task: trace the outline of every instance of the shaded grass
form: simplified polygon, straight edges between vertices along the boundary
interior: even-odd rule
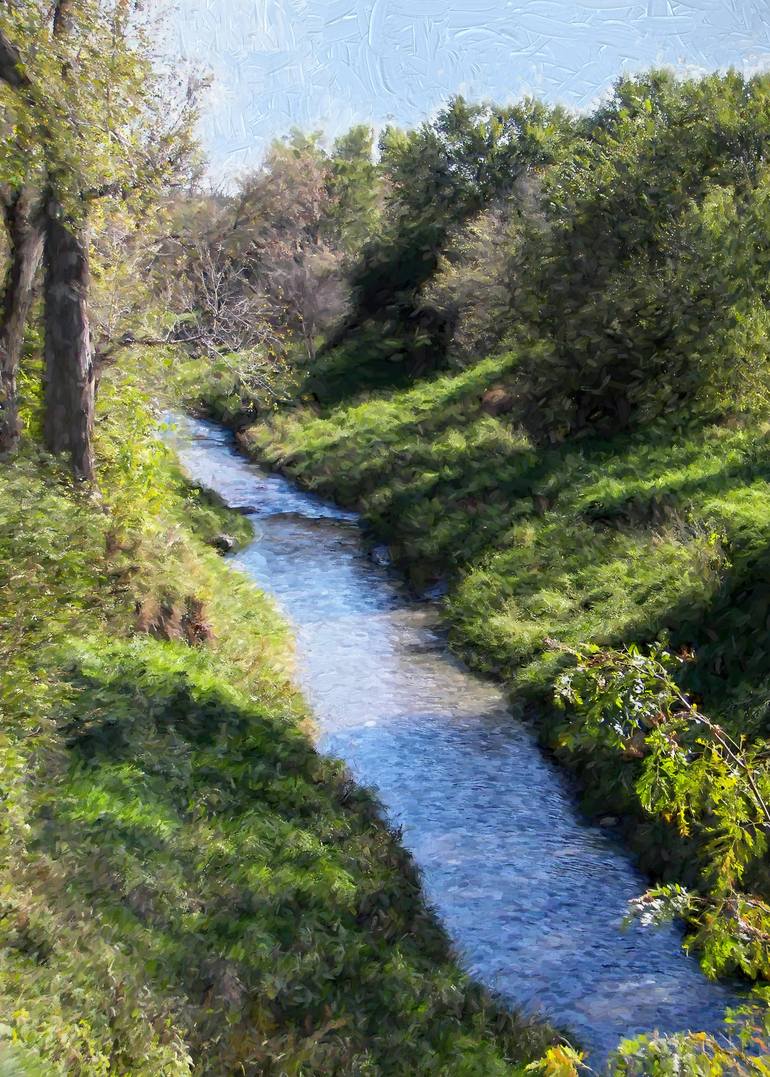
[[[727,603],[745,574],[753,575],[770,538],[770,443],[763,425],[740,430],[714,426],[675,431],[659,430],[611,441],[574,441],[550,450],[538,450],[505,418],[485,416],[479,405],[482,391],[505,374],[506,364],[488,360],[456,376],[437,379],[408,391],[342,407],[321,418],[296,410],[252,427],[241,438],[249,449],[314,489],[361,507],[369,524],[386,539],[416,580],[447,573],[453,581],[448,610],[457,645],[467,642],[485,668],[505,674],[518,690],[541,692],[551,683],[553,655],[542,648],[545,638],[606,643],[651,639],[666,631],[706,649],[709,643],[709,614]],[[710,703],[721,711],[743,717],[729,702],[729,682],[712,687]],[[733,609],[736,625],[747,627],[746,610]],[[746,647],[742,659],[750,660],[754,648]]]
[[[123,380],[103,391],[99,443],[103,495],[75,491],[61,466],[31,447],[8,468],[0,492],[0,641],[1,681],[0,786],[4,807],[0,843],[0,1072],[107,1074],[514,1073],[543,1050],[550,1033],[501,1010],[458,970],[442,930],[422,899],[414,868],[366,791],[353,786],[340,763],[317,755],[303,729],[308,713],[290,681],[291,641],[272,604],[243,577],[225,567],[205,542],[242,524],[183,483],[163,447],[151,436],[152,422],[140,397]],[[201,606],[206,641],[197,645],[135,630],[148,600],[170,609],[193,599]]]
[[[635,764],[593,753],[577,756],[564,745],[567,717],[550,709],[554,679],[568,658],[548,643],[620,645],[665,639],[694,649],[698,658],[689,671],[687,687],[701,698],[704,709],[739,734],[766,736],[770,695],[770,652],[765,644],[770,618],[770,443],[767,426],[757,419],[748,425],[654,426],[642,433],[603,440],[576,439],[551,448],[536,448],[508,416],[490,417],[480,406],[484,389],[509,381],[517,358],[508,354],[403,391],[349,402],[320,417],[298,409],[254,425],[241,435],[244,445],[268,464],[281,468],[312,489],[361,508],[374,533],[386,541],[419,590],[439,578],[449,581],[446,612],[453,647],[474,667],[504,679],[517,706],[535,708],[543,740],[583,773],[587,808],[595,813],[628,812],[636,818],[628,832],[647,869],[660,876],[696,881],[699,870],[699,850],[642,815],[634,794]]]

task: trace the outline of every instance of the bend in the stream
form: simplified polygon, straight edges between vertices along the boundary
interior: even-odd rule
[[[706,980],[694,959],[683,952],[678,929],[620,928],[630,899],[645,889],[645,882],[615,838],[582,818],[566,778],[540,750],[530,729],[510,714],[501,690],[471,674],[449,655],[431,628],[430,607],[413,601],[384,568],[365,555],[356,518],[240,457],[229,432],[207,421],[180,419],[174,443],[188,474],[231,504],[249,510],[256,537],[233,561],[278,601],[297,634],[298,678],[316,716],[320,749],[343,758],[358,781],[373,787],[420,868],[425,891],[447,929],[466,969],[509,1003],[573,1030],[597,1066],[623,1037],[644,1031],[719,1030],[725,1008],[744,1001],[738,989]]]

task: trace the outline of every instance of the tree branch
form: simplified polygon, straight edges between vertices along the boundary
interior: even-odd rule
[[[184,338],[160,337],[134,337],[133,334],[128,333],[116,341],[110,342],[107,348],[97,350],[95,357],[96,362],[100,365],[106,365],[113,361],[116,352],[122,349],[137,346],[147,347],[154,346],[164,346],[181,345],[196,342],[204,338],[204,334],[198,334]]]

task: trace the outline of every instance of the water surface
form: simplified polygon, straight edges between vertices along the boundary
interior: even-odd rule
[[[597,1065],[622,1037],[649,1030],[719,1029],[725,1007],[740,1000],[728,986],[707,982],[694,959],[683,953],[677,928],[620,930],[628,901],[647,886],[611,832],[588,824],[580,815],[566,776],[541,753],[529,728],[510,714],[501,690],[470,673],[449,655],[436,628],[437,608],[411,598],[393,575],[366,556],[356,517],[298,489],[285,478],[265,472],[238,455],[229,432],[211,423],[182,419],[174,439],[183,464],[193,478],[247,512],[255,528],[255,540],[232,559],[278,602],[297,634],[298,678],[316,716],[320,749],[344,759],[358,781],[374,788],[419,866],[427,895],[444,923],[467,970],[515,1007],[543,1014],[578,1037]]]

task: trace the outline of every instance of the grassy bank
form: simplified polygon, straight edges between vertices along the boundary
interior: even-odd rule
[[[301,409],[281,413],[241,433],[247,449],[317,491],[362,508],[366,519],[421,589],[439,579],[447,581],[446,613],[454,648],[475,667],[504,679],[517,706],[532,708],[545,742],[583,774],[586,806],[593,814],[623,814],[627,833],[644,866],[657,877],[701,886],[708,831],[678,835],[670,825],[643,812],[637,795],[638,761],[575,736],[571,716],[552,708],[555,679],[570,657],[553,644],[619,646],[663,639],[698,656],[687,668],[686,685],[710,715],[749,740],[766,735],[770,677],[770,655],[767,649],[770,443],[763,423],[668,426],[662,424],[614,439],[573,439],[551,448],[536,448],[505,414],[493,417],[482,408],[483,393],[514,378],[517,356],[510,354],[400,391],[351,402],[321,416]],[[766,859],[759,858],[747,883],[758,893],[768,893]],[[766,977],[770,970],[760,956],[757,972]]]
[[[499,1010],[457,970],[440,927],[423,903],[414,869],[368,794],[352,785],[340,764],[317,755],[305,731],[306,710],[289,679],[291,640],[270,601],[222,563],[209,544],[223,530],[242,538],[244,525],[185,484],[152,430],[143,401],[126,375],[102,386],[99,425],[100,495],[74,490],[64,469],[28,442],[0,484],[0,630],[3,823],[1,833],[0,1072],[4,1074],[443,1074],[514,1074],[545,1049],[549,1034]]]

